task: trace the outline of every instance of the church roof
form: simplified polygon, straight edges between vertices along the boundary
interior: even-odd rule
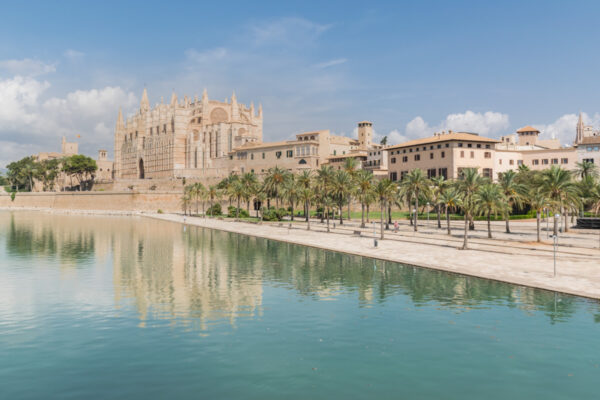
[[[527,125],[527,126],[521,128],[516,131],[517,133],[530,132],[540,132],[539,130],[531,126]]]
[[[600,136],[590,136],[586,137],[583,137],[580,143],[580,144],[584,145],[591,144],[600,144]]]

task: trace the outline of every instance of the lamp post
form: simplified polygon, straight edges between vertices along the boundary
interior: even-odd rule
[[[418,219],[417,210],[415,207],[413,210],[413,218],[415,226],[415,229],[417,229],[417,223]]]
[[[556,277],[556,256],[558,240],[558,232],[556,235],[552,235],[553,239],[553,277]],[[560,218],[560,214],[556,213],[554,216],[555,220]]]
[[[429,223],[430,215],[429,216],[430,210],[430,203],[428,202],[426,203],[427,209],[427,227],[429,227]]]
[[[545,209],[546,213],[547,230],[547,240],[549,237],[549,205],[547,204]]]
[[[375,223],[373,220],[372,224],[373,228],[373,235],[374,243],[374,247],[377,247],[377,241],[376,230]]]

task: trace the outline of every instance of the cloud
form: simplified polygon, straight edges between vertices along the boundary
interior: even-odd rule
[[[574,114],[565,114],[556,119],[554,122],[547,124],[533,124],[534,127],[540,130],[540,138],[547,139],[556,138],[563,144],[571,144],[574,142],[576,135],[576,128],[579,116],[573,113]],[[596,113],[591,116],[583,111],[582,113],[582,118],[585,125],[591,125],[597,128],[600,124],[600,114]]]
[[[347,58],[342,58],[338,59],[335,59],[328,61],[316,64],[315,67],[316,68],[322,69],[342,64],[347,62]]]
[[[287,45],[293,45],[295,46],[308,44],[314,41],[332,26],[330,25],[319,24],[302,18],[290,17],[286,17],[273,20],[268,22],[251,25],[249,29],[253,44],[258,46]]]
[[[203,64],[212,62],[220,60],[224,58],[227,54],[227,49],[221,47],[216,48],[203,51],[198,51],[194,49],[190,49],[186,50],[185,54],[187,58],[191,61],[195,63]]]
[[[20,60],[13,59],[5,60],[0,60],[0,70],[4,71],[9,75],[14,75],[32,77],[54,72],[56,71],[56,64],[50,64],[34,59],[27,58]]]
[[[40,151],[58,150],[60,136],[65,135],[71,137],[81,134],[83,144],[81,150],[93,155],[98,147],[105,147],[112,142],[112,127],[116,119],[118,107],[122,106],[126,112],[138,105],[136,95],[117,86],[108,86],[100,89],[80,90],[73,91],[61,97],[45,95],[51,83],[28,77],[17,76],[10,79],[0,80],[0,134],[2,138],[2,146],[0,146],[0,165]]]
[[[85,55],[85,53],[71,49],[67,49],[63,54],[65,58],[66,58],[71,61],[77,61],[82,59]]]

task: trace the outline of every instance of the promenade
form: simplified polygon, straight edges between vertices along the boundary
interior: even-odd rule
[[[258,224],[225,219],[194,217],[171,214],[142,214],[149,217],[181,223],[196,226],[232,232],[368,257],[479,277],[593,298],[600,299],[600,232],[575,230],[559,234],[557,253],[557,273],[554,277],[552,239],[546,239],[546,230],[542,231],[542,243],[535,242],[535,221],[511,221],[511,234],[504,233],[504,222],[493,222],[493,239],[487,239],[486,222],[476,221],[476,230],[469,232],[469,250],[458,250],[462,244],[463,222],[454,220],[452,236],[447,236],[444,221],[441,229],[437,229],[437,222],[431,219],[428,226],[426,221],[420,221],[419,230],[416,234],[406,220],[400,221],[399,232],[393,232],[393,225],[385,233],[385,240],[379,240],[379,227],[377,223],[375,236],[378,240],[378,247],[374,246],[373,224],[361,230],[359,221],[344,221],[343,225],[330,220],[330,233],[326,232],[326,224],[311,219],[311,231],[306,230],[306,223],[302,221]]]

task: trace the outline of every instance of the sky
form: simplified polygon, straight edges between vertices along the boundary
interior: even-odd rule
[[[164,1],[39,1],[2,2],[3,18],[0,31],[0,166],[40,151],[59,151],[62,135],[73,141],[79,134],[80,152],[94,156],[101,147],[112,153],[114,127],[120,106],[126,115],[135,113],[145,86],[152,104],[169,100],[173,90],[181,97],[200,95],[205,87],[211,99],[229,99],[234,90],[239,102],[264,106],[264,141],[289,139],[301,131],[328,129],[339,135],[355,136],[357,121],[372,120],[377,139],[387,135],[392,144],[450,129],[474,132],[496,139],[528,124],[541,129],[543,138],[558,137],[564,145],[573,142],[578,113],[582,111],[585,122],[600,127],[599,32],[597,28],[600,2],[588,1],[369,1],[180,2]]]

